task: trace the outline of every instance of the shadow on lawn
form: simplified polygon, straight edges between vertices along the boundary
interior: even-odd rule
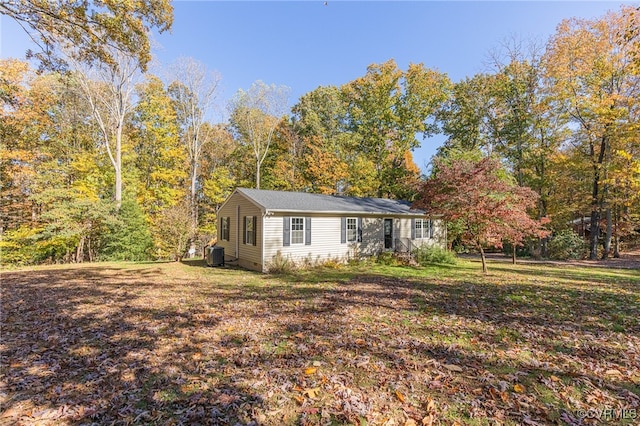
[[[347,270],[324,270],[320,273],[306,274],[291,274],[280,277],[291,284],[260,289],[259,294],[247,293],[236,294],[232,297],[248,300],[269,299],[271,293],[277,293],[272,296],[281,302],[300,301],[313,296],[329,297],[333,306],[368,305],[372,307],[393,309],[398,307],[398,300],[411,301],[403,308],[429,314],[456,315],[471,319],[494,322],[502,326],[519,325],[541,325],[569,331],[604,333],[615,331],[627,334],[640,333],[640,320],[637,300],[640,295],[640,287],[633,282],[621,282],[613,277],[593,275],[586,285],[566,285],[562,283],[510,284],[491,282],[491,278],[475,274],[476,282],[443,282],[435,278],[426,279],[412,278],[402,279],[386,275],[364,273],[354,278],[354,273]],[[559,272],[549,272],[567,280],[578,281],[584,279],[571,271]],[[549,276],[548,267],[544,272],[526,269],[517,272],[522,275]],[[337,283],[336,288],[329,289],[316,285],[324,283]]]
[[[632,284],[640,285],[640,270],[628,269],[611,269],[607,270],[581,267],[576,265],[566,266],[547,267],[543,268],[529,265],[519,265],[516,273],[528,276],[557,279],[563,281],[571,281],[594,285],[605,284],[619,284],[621,280],[627,283]],[[490,262],[489,267],[490,271],[514,271],[513,265],[505,266],[504,262]]]
[[[3,295],[1,303],[2,341],[0,348],[1,369],[0,376],[5,387],[0,396],[0,424],[29,424],[40,421],[69,424],[222,424],[246,423],[250,421],[250,412],[245,407],[260,407],[263,398],[234,381],[234,377],[218,375],[207,381],[201,377],[200,352],[195,346],[198,330],[219,327],[221,318],[202,309],[185,309],[178,298],[161,309],[141,302],[149,290],[167,290],[172,284],[162,284],[162,274],[158,269],[136,270],[132,271],[107,267],[85,267],[77,269],[12,272],[3,274]],[[187,344],[160,346],[160,337],[168,334],[186,339]]]
[[[475,282],[446,284],[433,280],[400,279],[368,273],[330,289],[294,288],[284,300],[277,289],[281,312],[289,320],[270,337],[277,340],[283,333],[301,335],[306,345],[319,347],[316,352],[305,354],[304,358],[331,357],[336,351],[351,354],[341,361],[354,370],[361,369],[360,360],[378,359],[395,370],[395,377],[405,377],[412,389],[416,381],[413,372],[421,371],[430,360],[436,361],[442,370],[443,365],[463,366],[467,389],[484,389],[472,397],[476,417],[492,416],[497,405],[514,416],[511,420],[522,421],[507,400],[499,400],[487,389],[503,390],[522,380],[529,386],[540,386],[540,381],[553,376],[578,388],[606,390],[636,409],[640,390],[636,378],[603,375],[605,367],[596,372],[594,366],[608,365],[608,371],[634,371],[633,356],[624,343],[640,335],[638,300],[640,289],[633,284],[612,284],[616,291],[598,289],[598,285],[611,284],[609,277],[592,279],[583,289],[556,285],[500,284]],[[416,333],[438,338],[432,332],[441,320],[459,323],[459,319],[467,320],[467,324],[449,328],[450,334],[441,337],[457,339],[456,332],[486,344],[484,353],[475,352],[473,347],[413,337]],[[569,420],[577,408],[558,395],[554,404],[532,406],[527,415],[544,422],[558,422],[561,416]],[[364,324],[352,315],[353,310],[363,307],[374,313],[387,312],[388,326],[367,325],[380,320],[374,318]],[[446,374],[435,382],[436,389],[458,388],[461,381],[455,374]],[[378,391],[392,394],[399,384],[384,377],[372,386]],[[336,418],[348,423],[362,413],[346,412]],[[310,297],[318,299],[304,308],[291,303],[309,301]],[[377,370],[369,369],[364,380],[371,380],[378,375]],[[269,358],[259,357],[255,363],[269,364]],[[339,271],[333,275],[339,282],[345,278]],[[555,341],[555,336],[568,336],[572,338]],[[502,354],[510,352],[514,354],[501,360]],[[523,344],[528,349],[519,356]],[[403,325],[412,319],[417,319],[413,324]],[[352,380],[348,385],[358,387]]]
[[[338,353],[349,354],[338,360],[349,371],[366,369],[363,378],[346,378],[345,386],[358,389],[358,380],[371,381],[374,391],[393,395],[394,390],[405,378],[412,388],[418,381],[413,375],[435,360],[443,371],[442,365],[464,366],[464,380],[449,373],[432,382],[434,389],[456,388],[466,379],[466,390],[485,389],[479,395],[473,394],[474,416],[492,416],[497,406],[515,416],[511,420],[522,421],[506,400],[499,401],[488,389],[501,390],[523,379],[528,386],[539,385],[539,381],[556,375],[574,386],[607,389],[623,400],[628,396],[627,388],[640,395],[640,388],[627,378],[598,376],[589,366],[604,362],[630,369],[630,361],[624,345],[613,345],[640,334],[637,302],[638,288],[621,285],[619,294],[587,287],[582,290],[551,285],[464,283],[443,284],[435,280],[411,280],[368,274],[328,289],[305,284],[297,286],[275,286],[261,289],[260,304],[251,315],[252,319],[276,315],[284,319],[267,340],[281,342],[288,336],[296,336],[299,348],[315,348],[304,352],[271,355],[253,352],[249,365],[262,365],[265,369],[291,367],[291,357],[296,368],[303,368],[305,360],[332,358]],[[486,344],[484,353],[475,352],[473,348],[439,341],[432,332],[440,320],[458,323],[460,319],[468,320],[467,324],[447,329],[453,334],[442,338],[456,338],[455,333],[468,334]],[[558,396],[555,405],[532,406],[527,415],[543,422],[557,422],[561,415],[570,416],[577,408]],[[380,327],[375,318],[363,324],[364,316],[354,316],[352,311],[363,308],[372,313],[386,312],[389,323]],[[345,405],[335,420],[341,422],[351,422],[361,416],[356,403]],[[363,360],[379,360],[393,371],[393,380],[371,368],[362,367]],[[497,352],[518,354],[522,344],[536,351],[517,358],[500,358]],[[556,335],[572,335],[574,340],[553,341]],[[436,338],[426,340],[412,337],[417,332]],[[302,377],[299,387],[317,385]],[[346,278],[341,272],[331,275],[339,282]],[[252,296],[238,295],[241,301],[254,300]],[[413,318],[418,319],[414,324],[402,325]],[[569,354],[578,364],[564,359]],[[366,396],[353,394],[363,402]],[[559,360],[550,362],[557,353]]]
[[[202,258],[197,258],[195,259],[183,259],[178,263],[180,263],[186,266],[195,267],[206,268],[210,267],[206,264],[206,260]]]
[[[312,359],[329,359],[348,371],[363,371],[362,377],[339,373],[335,387],[355,390],[332,416],[337,422],[352,422],[372,407],[366,392],[391,393],[405,382],[413,386],[414,375],[432,360],[441,365],[462,365],[472,387],[497,387],[501,377],[490,378],[505,366],[535,376],[581,377],[602,387],[619,389],[633,383],[612,377],[605,380],[575,366],[534,366],[522,360],[500,361],[495,356],[437,340],[439,327],[463,319],[470,323],[461,329],[447,328],[446,333],[472,333],[493,350],[511,351],[524,341],[541,351],[560,352],[592,361],[604,360],[621,366],[627,361],[624,346],[606,348],[594,342],[591,348],[550,341],[548,333],[570,333],[583,340],[616,332],[629,338],[640,334],[637,300],[640,290],[634,285],[593,280],[593,287],[448,281],[432,277],[399,279],[389,275],[368,273],[358,276],[343,270],[328,271],[323,275],[282,278],[220,268],[207,282],[167,281],[162,269],[125,270],[114,267],[86,267],[74,269],[3,273],[2,322],[2,377],[9,398],[2,403],[5,419],[16,413],[65,418],[69,423],[192,424],[239,424],[260,423],[259,414],[275,408],[261,389],[268,382],[277,393],[293,392],[290,382],[301,388],[315,386],[314,378],[299,373]],[[490,414],[496,403],[488,393],[474,396],[478,411]],[[312,418],[288,398],[299,417],[272,421],[285,423],[304,422]],[[439,379],[439,386],[460,385],[462,378],[448,372]],[[542,421],[550,421],[549,414],[534,408],[528,414]],[[382,374],[372,366],[376,359],[393,374]],[[525,334],[530,331],[541,331],[541,342]],[[246,330],[235,330],[232,324],[249,324]],[[553,416],[569,408],[561,403]],[[368,390],[359,381],[373,382]],[[221,334],[219,339],[212,339],[212,330]],[[600,290],[597,285],[606,283],[610,289]],[[418,332],[431,339],[412,337]],[[36,410],[24,408],[30,403]]]

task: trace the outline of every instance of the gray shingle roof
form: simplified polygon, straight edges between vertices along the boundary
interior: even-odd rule
[[[421,210],[411,209],[411,203],[404,201],[376,198],[362,198],[316,194],[308,193],[238,188],[237,191],[261,206],[267,211],[294,212],[351,213],[388,214],[421,215],[425,213]]]

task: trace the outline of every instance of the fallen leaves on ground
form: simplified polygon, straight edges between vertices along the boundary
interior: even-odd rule
[[[409,268],[368,272],[355,270],[348,275],[329,280],[330,272],[287,277],[264,276],[240,270],[199,268],[191,265],[166,263],[146,265],[103,264],[40,268],[2,272],[0,425],[63,424],[262,424],[373,424],[416,425],[465,424],[481,418],[496,424],[588,423],[589,419],[579,419],[579,410],[606,408],[640,409],[640,311],[638,307],[640,276],[630,271],[613,278],[583,275],[559,268],[508,270],[485,277],[465,271],[429,274]]]

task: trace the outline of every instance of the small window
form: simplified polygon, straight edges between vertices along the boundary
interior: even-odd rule
[[[425,238],[434,238],[434,232],[433,223],[431,219],[415,219],[414,234],[416,239]]]
[[[415,223],[414,230],[415,238],[418,239],[427,238],[429,235],[429,229],[430,221],[426,219],[415,219]]]
[[[221,226],[220,239],[225,241],[229,241],[229,228],[230,218],[228,217],[224,217],[222,218],[221,219]]]
[[[357,242],[358,229],[357,228],[357,219],[355,218],[347,218],[346,221],[346,230],[347,242],[351,243],[352,242]]]
[[[250,216],[246,216],[245,219],[245,244],[250,245],[254,245],[255,241],[255,237],[254,228],[255,226],[254,221],[254,217]]]
[[[304,218],[300,217],[292,217],[291,220],[291,233],[290,231],[291,244],[304,244]]]
[[[416,219],[415,222],[415,239],[419,239],[424,237],[424,223],[423,219]]]

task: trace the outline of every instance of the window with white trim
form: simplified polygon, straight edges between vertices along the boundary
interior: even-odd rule
[[[250,245],[254,245],[255,239],[254,241],[255,236],[254,229],[255,224],[254,223],[254,217],[250,216],[246,216],[245,219],[245,244]]]
[[[415,237],[416,239],[420,239],[426,237],[428,234],[425,228],[425,225],[427,225],[427,221],[422,219],[415,219]]]
[[[292,217],[291,219],[290,236],[290,240],[291,244],[304,244],[304,218],[300,217]]]
[[[346,221],[346,234],[347,242],[351,243],[353,242],[357,242],[358,229],[357,228],[357,219],[355,218],[347,218]]]
[[[421,238],[433,238],[433,231],[431,228],[431,219],[415,219],[415,224],[413,228],[414,230],[414,234],[416,239]]]
[[[221,240],[229,241],[229,224],[230,218],[228,217],[223,217],[221,221],[222,226],[221,233]]]

